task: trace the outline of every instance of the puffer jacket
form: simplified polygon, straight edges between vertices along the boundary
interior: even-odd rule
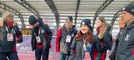
[[[63,27],[58,30],[58,33],[56,39],[56,43],[55,41],[56,45],[56,52],[59,52],[62,47],[60,46],[62,46],[66,43],[66,39],[67,35],[71,34],[69,35],[71,35],[71,41],[68,45],[69,48],[71,43],[72,43],[73,39],[77,33],[77,29],[76,31],[75,27],[72,27],[71,31],[69,33],[65,27],[65,24]]]

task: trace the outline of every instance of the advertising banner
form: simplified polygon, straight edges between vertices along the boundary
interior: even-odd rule
[[[31,44],[31,36],[30,35],[27,35],[23,36],[23,42],[19,44],[17,44],[17,51],[19,56],[19,60],[35,60],[35,56],[34,52],[36,51],[32,51]],[[55,37],[53,37],[51,41],[52,47],[50,50],[49,55],[49,60],[60,60],[58,59],[59,57],[59,53],[56,53],[55,50]]]

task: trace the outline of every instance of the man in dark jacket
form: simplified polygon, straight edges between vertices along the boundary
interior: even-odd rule
[[[2,17],[2,23],[1,21],[2,25],[1,27],[0,25],[0,60],[9,60],[7,59],[12,60],[19,60],[17,53],[16,47],[16,43],[21,43],[23,40],[22,34],[16,22],[14,21],[12,13],[8,12],[6,12]]]
[[[124,24],[126,25],[123,29],[119,37],[119,42],[116,55],[116,60],[134,60],[134,34],[133,36],[134,32],[134,5],[128,5],[130,6],[126,6],[123,10],[121,14],[121,18]]]
[[[40,18],[36,19],[34,16],[30,16],[29,19],[30,26],[31,25],[33,25],[32,34],[31,42],[33,51],[35,50],[35,54],[36,60],[41,60],[41,56],[42,56],[42,60],[48,60],[49,55],[49,51],[51,39],[52,37],[52,33],[48,25],[43,23],[42,19]]]
[[[75,36],[77,32],[77,31],[73,25],[73,20],[72,16],[68,16],[67,18],[64,26],[58,30],[58,33],[56,39],[56,52],[60,52],[60,59],[58,60],[68,60],[68,58],[70,55],[70,46],[72,42],[72,41]]]

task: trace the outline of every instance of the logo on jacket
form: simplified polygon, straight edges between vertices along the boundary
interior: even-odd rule
[[[128,41],[131,34],[131,33],[127,35],[126,34],[125,41]]]

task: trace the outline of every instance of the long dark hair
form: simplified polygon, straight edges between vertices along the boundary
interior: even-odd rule
[[[86,36],[86,42],[91,43],[94,41],[94,36],[90,29],[89,29],[87,33],[85,34]],[[84,34],[80,31],[79,31],[76,36],[75,39],[76,37],[76,41],[78,41],[83,40],[84,36]]]

